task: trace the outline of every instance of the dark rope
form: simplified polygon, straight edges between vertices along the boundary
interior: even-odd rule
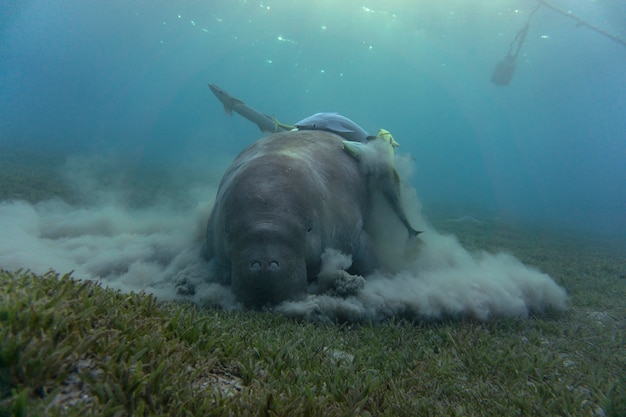
[[[544,2],[540,1],[536,7],[530,14],[524,27],[518,31],[511,44],[508,52],[506,57],[510,57],[514,60],[517,57],[526,38],[530,25],[531,20],[533,16]],[[517,42],[517,47],[514,54],[512,52],[514,48]]]
[[[622,39],[619,35],[609,33],[602,29],[587,22],[568,12],[558,8],[550,4],[543,0],[539,0],[541,5],[542,4],[554,11],[572,19],[576,21],[578,26],[584,26],[626,47],[626,40]]]
[[[510,45],[509,49],[505,58],[498,63],[495,68],[491,78],[491,82],[500,86],[508,85],[511,79],[515,69],[515,62],[523,45],[529,30],[531,19],[541,6],[544,5],[554,11],[571,18],[577,21],[577,26],[585,26],[619,43],[626,47],[626,41],[617,35],[613,35],[597,27],[590,24],[568,12],[557,8],[548,3],[544,0],[538,0],[538,4],[535,8],[529,15],[525,25],[518,31]]]

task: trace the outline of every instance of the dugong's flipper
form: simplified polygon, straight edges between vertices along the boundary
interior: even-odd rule
[[[358,161],[361,161],[363,157],[367,151],[367,146],[365,143],[359,142],[347,141],[343,141],[343,147],[344,151]]]
[[[410,224],[402,207],[400,193],[400,178],[394,164],[394,143],[399,146],[388,131],[381,129],[384,134],[374,137],[370,135],[368,143],[364,143],[347,141],[343,141],[344,149],[347,153],[360,162],[362,168],[370,180],[371,187],[380,191],[407,230],[410,238],[417,236],[421,232],[414,229]]]

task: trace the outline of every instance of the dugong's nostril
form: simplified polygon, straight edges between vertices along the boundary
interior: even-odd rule
[[[253,261],[250,265],[250,270],[255,271],[259,271],[261,268],[261,263],[258,261]]]
[[[270,261],[268,267],[269,270],[278,270],[280,267],[279,262],[277,261]]]

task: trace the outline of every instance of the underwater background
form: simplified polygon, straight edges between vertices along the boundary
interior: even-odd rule
[[[132,174],[146,166],[209,172],[219,159],[222,170],[241,149],[263,135],[256,126],[237,115],[228,118],[207,85],[210,81],[260,111],[276,116],[281,122],[292,123],[319,111],[340,112],[373,133],[382,127],[391,131],[401,146],[397,151],[415,159],[415,173],[407,179],[416,189],[426,214],[448,206],[462,215],[532,223],[589,234],[626,236],[626,47],[543,5],[533,16],[509,86],[496,86],[490,82],[491,73],[539,2],[518,0],[476,1],[229,1],[105,1],[5,1],[0,8],[0,146],[6,156],[12,149],[52,155],[105,155],[124,162]],[[548,3],[614,35],[626,38],[626,5],[620,1],[555,0]]]
[[[626,48],[610,36],[626,39],[626,2],[622,0],[549,0],[541,5],[535,0],[203,0],[0,0],[0,329],[0,414],[141,415],[269,414],[306,415],[626,415]],[[395,163],[404,180],[402,193],[408,218],[422,231],[423,248],[398,271],[371,274],[358,292],[348,296],[318,293],[271,308],[276,314],[198,309],[197,304],[239,308],[231,289],[211,281],[207,262],[200,256],[209,213],[223,172],[238,152],[264,134],[238,114],[228,117],[207,84],[213,83],[254,108],[290,124],[319,111],[338,111],[373,133],[386,127],[400,144]],[[490,82],[494,70],[535,10],[510,83],[502,87]],[[318,326],[278,316],[284,315],[324,322],[362,322],[363,326]],[[344,272],[351,261],[336,253],[327,272]],[[179,294],[180,278],[195,285],[195,293]],[[193,301],[195,305],[158,303],[144,291],[162,300]],[[390,245],[392,255],[404,256],[401,246]],[[399,225],[403,245],[407,234]]]

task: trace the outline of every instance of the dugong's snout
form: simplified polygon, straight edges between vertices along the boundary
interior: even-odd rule
[[[274,305],[286,300],[295,300],[305,296],[307,289],[307,271],[305,262],[302,256],[297,256],[293,248],[271,245],[244,250],[240,255],[232,259],[232,270],[231,282],[232,288],[237,298],[247,306],[254,307],[261,307],[269,304]]]

